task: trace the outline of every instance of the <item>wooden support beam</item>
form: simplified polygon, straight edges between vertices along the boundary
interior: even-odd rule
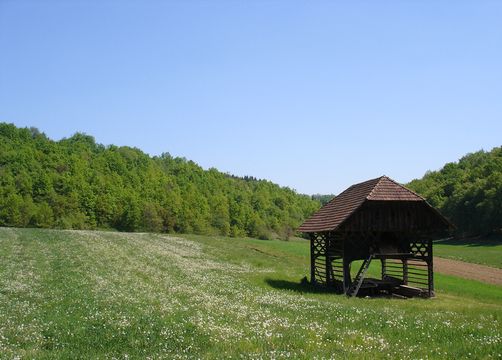
[[[403,279],[404,286],[408,284],[408,261],[407,259],[403,259],[402,262],[402,269],[403,275],[402,273]]]
[[[347,293],[352,283],[352,281],[350,273],[350,263],[347,258],[344,258],[343,263],[343,272],[344,270],[343,279],[343,289],[344,293]]]
[[[434,284],[433,263],[433,255],[432,244],[432,240],[429,239],[427,243],[428,249],[428,259],[427,263],[428,267],[428,293],[429,297],[431,297],[435,296],[434,291]]]
[[[316,284],[315,273],[315,250],[314,243],[316,234],[315,233],[311,233],[310,236],[310,247],[311,267],[311,276],[310,274],[311,282],[312,284]]]
[[[326,279],[326,284],[328,287],[331,283],[331,272],[332,274],[331,267],[331,260],[329,256],[330,242],[330,240],[329,235],[325,237],[325,250],[326,248],[325,255],[325,259]]]

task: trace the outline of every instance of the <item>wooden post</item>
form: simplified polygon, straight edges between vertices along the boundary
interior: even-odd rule
[[[326,279],[326,286],[330,286],[331,284],[332,276],[332,272],[331,265],[332,267],[331,258],[331,252],[332,254],[331,248],[332,242],[330,238],[330,234],[328,233],[325,237],[325,259]]]
[[[311,233],[310,236],[310,244],[311,270],[311,274],[310,276],[311,280],[311,284],[316,284],[315,273],[315,255],[314,251],[315,251],[314,243],[316,235],[315,233]]]
[[[344,257],[343,260],[343,287],[344,293],[348,293],[347,292],[350,287],[352,282],[351,278],[350,269],[350,263],[346,257]]]
[[[430,238],[427,242],[427,247],[428,247],[427,251],[428,257],[429,258],[427,262],[428,268],[428,295],[429,297],[433,297],[435,296],[434,289],[434,284],[433,263],[433,258],[432,241]]]
[[[402,261],[402,265],[403,281],[404,285],[408,285],[408,261],[407,259],[403,259]]]
[[[386,275],[386,260],[384,259],[380,259],[381,263],[381,279],[383,280]]]

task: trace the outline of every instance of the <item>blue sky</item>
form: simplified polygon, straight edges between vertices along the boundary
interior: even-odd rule
[[[99,143],[135,146],[153,155],[168,152],[229,173],[265,178],[305,193],[338,193],[350,184],[385,174],[400,182],[407,182],[470,152],[502,145],[502,1],[233,1],[26,1],[0,0],[0,120],[22,126],[36,126],[54,140],[69,136],[78,131],[93,135]]]

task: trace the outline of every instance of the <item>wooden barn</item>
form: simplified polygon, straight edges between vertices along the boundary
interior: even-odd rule
[[[432,240],[447,235],[453,225],[420,196],[385,176],[377,178],[353,185],[337,196],[301,225],[298,231],[310,234],[311,264],[311,283],[334,288],[339,292],[352,296],[360,295],[393,294],[404,296],[434,297],[433,260]],[[380,260],[382,275],[378,278],[368,278],[366,274],[371,262]],[[351,272],[351,264],[358,259],[359,270]]]

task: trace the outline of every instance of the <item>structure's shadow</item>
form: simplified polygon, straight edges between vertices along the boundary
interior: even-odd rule
[[[485,246],[498,246],[502,245],[502,236],[498,235],[492,235],[490,236],[479,237],[463,238],[451,238],[439,240],[434,241],[434,244],[452,245],[456,245],[472,247]]]
[[[297,292],[301,294],[309,293],[320,294],[330,294],[343,295],[334,288],[329,288],[314,286],[310,283],[306,277],[305,277],[298,282],[296,282],[278,279],[272,279],[268,278],[264,280],[268,285],[276,289],[280,290],[284,290]],[[357,296],[362,297],[373,299],[381,298],[390,299],[407,299],[403,296],[398,296],[385,292],[374,294],[362,294]]]
[[[311,284],[305,276],[304,278],[297,282],[280,279],[276,279],[266,278],[265,281],[268,285],[276,289],[281,290],[287,290],[302,293],[337,293],[336,289],[319,287]]]

